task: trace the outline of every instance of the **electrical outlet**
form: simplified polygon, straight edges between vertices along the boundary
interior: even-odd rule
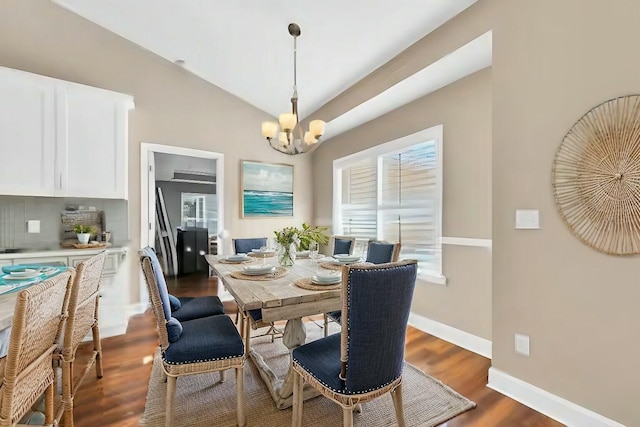
[[[40,233],[40,221],[38,220],[28,220],[27,223],[27,233]]]
[[[527,335],[515,333],[515,352],[520,355],[529,356],[530,354],[530,337]]]

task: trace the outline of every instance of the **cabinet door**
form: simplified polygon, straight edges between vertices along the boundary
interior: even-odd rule
[[[65,172],[63,185],[67,196],[100,198],[126,198],[126,168],[127,110],[122,102],[115,98],[107,91],[79,86],[68,86],[63,93],[57,93],[57,109],[66,112],[62,124],[59,118],[58,139],[63,141],[66,149],[61,151],[66,155],[63,160]]]
[[[2,154],[2,162],[0,166],[0,194],[53,196],[59,184],[55,174],[56,148],[54,114],[54,91],[53,86],[29,74],[0,67],[0,146]]]

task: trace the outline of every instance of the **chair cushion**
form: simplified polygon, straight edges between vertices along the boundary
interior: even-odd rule
[[[352,241],[350,240],[344,239],[340,239],[336,238],[334,241],[334,248],[333,253],[334,255],[339,254],[351,254],[351,247]]]
[[[175,318],[171,317],[166,325],[167,328],[168,340],[172,343],[179,340],[182,334],[183,330],[182,324]]]
[[[394,245],[395,244],[389,243],[370,242],[368,248],[366,261],[375,264],[390,263],[393,255]]]
[[[339,377],[341,367],[340,356],[340,333],[336,333],[326,337],[305,344],[293,350],[292,357],[295,362],[322,384],[333,391],[345,394],[350,394],[344,387],[344,383]]]
[[[168,364],[184,364],[219,360],[244,356],[243,342],[231,318],[225,315],[219,315],[182,322],[183,331],[179,340],[170,344],[163,354],[163,360]]]
[[[171,311],[173,312],[181,308],[181,302],[178,298],[171,294],[169,294],[169,299]]]
[[[195,319],[200,318],[224,314],[224,309],[221,300],[216,296],[204,296],[202,297],[179,297],[181,307],[177,310],[172,310],[172,316],[182,322]]]
[[[154,249],[148,246],[144,248],[143,247],[142,252],[150,259],[154,276],[156,280],[160,298],[162,302],[165,319],[171,319],[171,310],[170,306],[169,295],[166,284],[162,269],[160,265],[159,261]]]

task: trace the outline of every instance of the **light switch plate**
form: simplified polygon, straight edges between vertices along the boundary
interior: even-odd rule
[[[530,337],[527,335],[515,333],[515,353],[525,356],[529,356],[530,352]]]
[[[28,220],[27,223],[27,232],[30,233],[40,233],[40,221],[38,220]]]
[[[539,229],[539,210],[517,209],[515,216],[515,229]]]

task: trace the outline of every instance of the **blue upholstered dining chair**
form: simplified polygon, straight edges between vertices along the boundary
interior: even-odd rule
[[[250,253],[254,249],[259,249],[264,246],[267,246],[267,238],[239,238],[237,239],[232,239],[233,248],[236,254],[243,253]]]
[[[276,336],[277,337],[282,335],[282,331],[276,328],[273,323],[266,323],[262,321],[262,313],[260,309],[256,309],[242,313],[244,320],[251,329],[258,329],[264,327],[270,328],[262,335],[271,335],[272,342]],[[250,253],[255,249],[259,249],[262,247],[267,246],[267,237],[263,238],[242,238],[232,239],[232,243],[235,253]],[[250,348],[250,329],[241,326],[240,328],[246,343],[246,351],[248,352]],[[238,317],[236,317],[236,324],[238,321]]]
[[[167,287],[157,254],[153,248],[148,246],[141,250],[150,258],[150,261],[154,267],[154,272],[157,272],[159,276],[156,281],[158,285],[164,287],[163,291],[167,291],[169,305],[171,312],[171,316],[180,321],[186,321],[209,316],[224,314],[223,302],[216,296],[186,297],[176,297],[168,293]]]
[[[332,236],[333,246],[332,244],[333,249],[332,253],[333,255],[340,254],[349,254],[349,255],[353,254],[355,247],[355,242],[356,238],[349,236]]]
[[[236,399],[237,421],[240,427],[245,426],[243,379],[243,371],[245,358],[243,341],[230,317],[223,315],[217,315],[184,321],[180,321],[173,317],[169,305],[169,297],[159,265],[145,248],[139,252],[140,261],[157,325],[157,331],[160,345],[156,356],[161,358],[163,371],[167,378],[165,425],[169,427],[174,425],[174,414],[177,377],[187,375],[211,372],[220,372],[220,382],[224,381],[224,371],[231,368],[236,369]]]
[[[292,359],[294,374],[292,426],[301,426],[304,382],[308,383],[326,397],[343,407],[343,426],[353,426],[353,409],[357,405],[390,392],[394,404],[398,425],[404,426],[402,395],[402,375],[406,330],[417,273],[417,260],[406,260],[400,262],[375,265],[352,265],[343,267],[342,284],[342,332],[303,345],[293,350]]]
[[[401,247],[401,243],[397,242],[395,243],[371,240],[368,244],[366,260],[365,261],[375,264],[379,264],[391,262],[395,262],[398,260]]]
[[[400,242],[394,243],[380,241],[370,240],[368,244],[366,262],[376,264],[380,264],[398,261],[401,246]],[[334,321],[340,323],[341,315],[341,311],[337,310],[324,314],[324,336],[328,336],[328,321]]]

